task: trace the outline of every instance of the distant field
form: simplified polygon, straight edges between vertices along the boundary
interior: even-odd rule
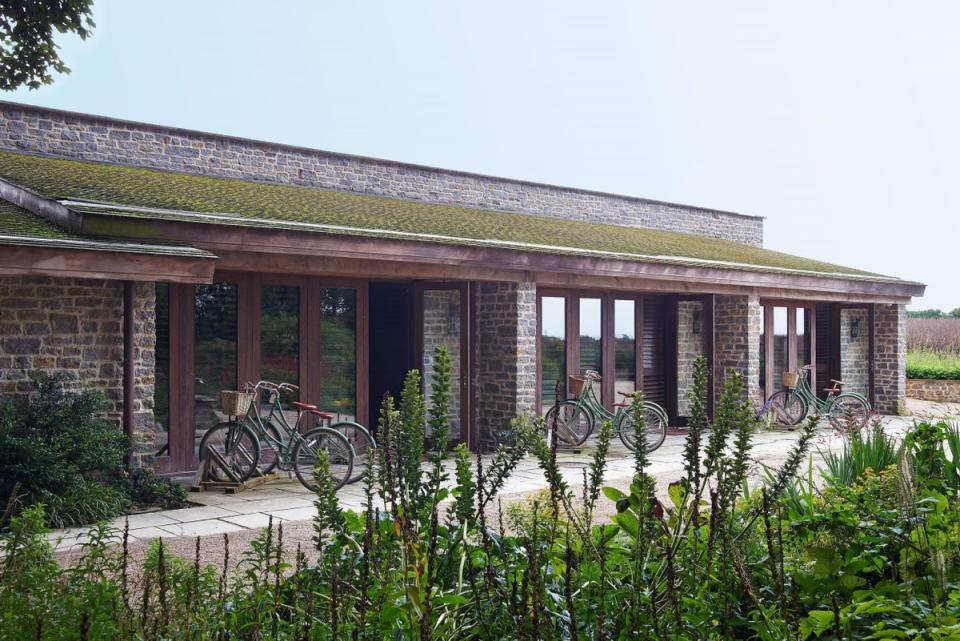
[[[947,379],[960,380],[960,319],[907,319],[907,353],[906,366],[908,378],[923,379]]]
[[[907,319],[907,351],[918,351],[939,352],[960,355],[960,319],[951,318],[947,319]]]

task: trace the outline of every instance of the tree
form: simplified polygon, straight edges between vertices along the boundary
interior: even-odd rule
[[[934,318],[932,319],[942,318],[946,315],[940,309],[928,309],[926,310],[922,310],[908,311],[907,314],[908,318]]]
[[[955,318],[960,318],[960,307],[953,309],[949,314],[950,317]]]
[[[0,0],[0,90],[9,91],[25,86],[34,89],[53,82],[53,72],[70,73],[69,69],[59,56],[58,47],[54,41],[54,28],[60,34],[72,32],[86,40],[95,26],[91,13],[93,0]]]

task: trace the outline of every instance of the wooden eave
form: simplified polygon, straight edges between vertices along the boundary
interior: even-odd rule
[[[760,267],[747,270],[635,261],[478,246],[460,245],[251,227],[151,219],[85,212],[81,232],[100,236],[119,228],[129,231],[139,230],[154,241],[187,243],[218,255],[217,268],[244,271],[332,274],[383,279],[410,278],[534,281],[542,286],[597,287],[612,289],[704,293],[753,293],[766,297],[868,302],[908,303],[912,297],[922,295],[925,285],[892,279],[872,280],[868,277],[780,273]]]
[[[145,281],[149,282],[162,281],[196,284],[212,282],[216,261],[214,256],[188,256],[168,254],[139,253],[127,250],[95,249],[34,244],[0,244],[0,275],[37,275],[114,280]]]

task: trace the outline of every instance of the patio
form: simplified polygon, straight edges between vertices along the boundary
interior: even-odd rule
[[[129,515],[130,535],[134,541],[148,541],[158,538],[169,539],[217,536],[227,533],[239,535],[239,539],[249,538],[266,526],[272,517],[274,522],[294,523],[310,521],[314,514],[313,495],[292,477],[283,479],[234,495],[213,492],[191,493],[190,500],[199,505],[182,509]],[[682,450],[685,436],[681,434],[669,434],[661,447],[650,455],[650,471],[657,480],[659,492],[665,494],[668,484],[682,477]],[[548,486],[534,456],[526,456],[509,479],[500,495],[504,505],[519,501]],[[798,433],[791,431],[759,431],[754,438],[753,459],[771,467],[777,467],[783,462]],[[633,462],[631,453],[617,439],[611,447],[605,484],[625,489],[632,477]],[[578,452],[560,451],[559,461],[565,478],[574,490],[582,486],[583,470],[590,460],[591,447]],[[71,528],[52,532],[49,537],[58,552],[76,551],[87,539],[88,528]],[[354,483],[341,489],[337,495],[344,510],[363,510],[363,483]],[[843,440],[826,427],[818,435],[813,452],[838,446]],[[908,426],[912,418],[885,416],[881,418],[889,431],[900,432]],[[605,499],[601,499],[597,516],[603,518],[614,509]],[[124,517],[112,521],[111,525],[122,530]],[[446,466],[452,479],[453,462],[451,457]],[[307,527],[302,530],[308,541],[312,531]],[[761,467],[757,462],[753,474],[760,473]],[[913,406],[919,413],[925,408]]]

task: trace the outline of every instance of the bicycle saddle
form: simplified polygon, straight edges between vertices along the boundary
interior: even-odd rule
[[[291,402],[292,405],[302,412],[307,412],[325,420],[333,420],[334,415],[320,410],[316,405],[295,401]]]

